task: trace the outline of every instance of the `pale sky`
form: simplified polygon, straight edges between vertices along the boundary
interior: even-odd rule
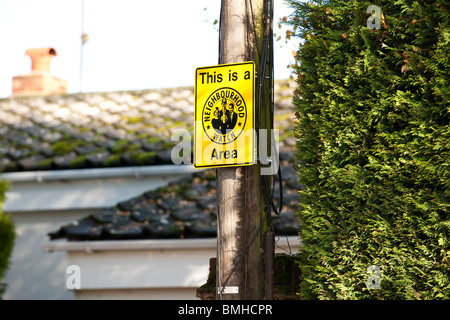
[[[84,44],[82,87],[82,92],[96,92],[193,86],[195,81],[195,68],[216,65],[218,61],[218,24],[213,25],[213,21],[219,18],[220,0],[84,0],[84,32],[89,35],[89,40]],[[83,0],[0,0],[0,98],[10,97],[12,89],[12,78],[17,75],[28,74],[31,70],[31,60],[24,52],[30,48],[53,47],[58,55],[51,60],[50,71],[52,75],[67,80],[68,93],[77,93],[80,89],[81,6]],[[286,44],[284,39],[275,43],[275,79],[287,79],[292,71],[286,66],[293,62],[292,50],[298,50],[298,40],[291,41]],[[274,0],[274,33],[284,36],[286,28],[279,29],[277,23],[281,17],[288,15],[293,11],[281,0]]]

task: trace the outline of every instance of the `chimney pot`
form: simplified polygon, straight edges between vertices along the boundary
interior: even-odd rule
[[[56,50],[53,48],[37,48],[33,49],[30,49],[26,50],[25,54],[29,56],[31,56],[30,57],[32,61],[32,72],[39,71],[45,72],[49,72],[50,70],[50,62],[53,57],[57,55]]]
[[[67,91],[67,81],[53,76],[49,73],[50,67],[50,62],[53,57],[57,55],[56,50],[50,47],[48,48],[35,48],[26,50],[25,54],[31,57],[32,63],[32,69],[30,74],[26,75],[21,75],[13,77],[13,87],[12,94],[13,96],[28,95],[34,95],[66,93]]]

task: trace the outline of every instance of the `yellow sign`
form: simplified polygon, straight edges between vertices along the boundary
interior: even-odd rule
[[[255,120],[254,107],[255,85],[254,62],[242,62],[244,63],[225,64],[209,67],[196,68],[195,95],[195,118],[194,141],[194,168],[200,168],[221,167],[251,165],[255,162]]]

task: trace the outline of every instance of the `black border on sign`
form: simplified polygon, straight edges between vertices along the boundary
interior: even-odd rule
[[[197,147],[196,140],[197,125],[195,119],[197,119],[197,73],[199,70],[225,67],[241,65],[246,65],[251,64],[253,73],[252,90],[253,109],[251,122],[254,130],[255,130],[255,80],[256,76],[255,71],[255,63],[252,61],[246,61],[248,62],[243,62],[226,64],[222,64],[213,66],[199,67],[195,69],[195,80],[194,95],[195,99],[194,106],[194,141],[193,164],[194,168],[198,169],[211,168],[228,167],[232,167],[248,165],[252,165],[256,163],[256,158],[255,151],[256,145],[255,136],[252,132],[252,138],[254,142],[253,161],[240,163],[230,164],[204,165],[196,165],[196,151]],[[233,89],[237,91],[236,89],[232,88]]]

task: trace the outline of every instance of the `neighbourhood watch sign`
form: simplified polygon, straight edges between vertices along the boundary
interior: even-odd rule
[[[195,91],[195,114],[194,149],[194,167],[199,168],[239,166],[255,164],[255,117],[254,112],[255,78],[253,62],[242,62],[244,63],[225,64],[209,67],[196,68]]]

